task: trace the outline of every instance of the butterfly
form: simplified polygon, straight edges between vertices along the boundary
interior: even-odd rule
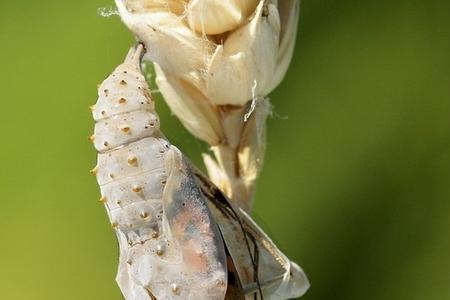
[[[298,297],[304,294],[310,285],[302,269],[283,254],[257,224],[242,210],[234,206],[218,188],[191,163],[175,146],[170,144],[160,130],[160,124],[148,86],[140,68],[140,61],[145,50],[141,44],[130,50],[124,62],[99,86],[99,99],[91,109],[96,122],[94,133],[90,138],[98,151],[97,165],[91,172],[96,175],[102,195],[100,200],[105,206],[119,243],[119,266],[116,280],[126,300],[168,299],[211,300],[236,299],[286,299]]]

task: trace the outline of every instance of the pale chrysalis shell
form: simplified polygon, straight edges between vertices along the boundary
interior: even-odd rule
[[[101,202],[105,204],[112,226],[116,231],[120,249],[119,267],[116,279],[126,300],[165,300],[178,299],[219,300],[236,298],[225,298],[227,287],[227,268],[224,241],[235,268],[246,299],[261,299],[260,293],[264,293],[264,299],[277,300],[300,297],[309,288],[309,283],[302,269],[292,262],[278,249],[264,232],[241,210],[232,207],[214,186],[202,177],[197,182],[190,167],[179,150],[168,142],[160,132],[159,122],[147,84],[139,68],[139,59],[142,53],[142,46],[130,52],[124,64],[120,65],[100,86],[98,103],[91,109],[96,122],[94,134],[91,139],[99,152],[97,165],[92,171],[96,176],[102,193]],[[238,298],[242,299],[242,294],[238,291]],[[201,191],[198,182],[202,183]]]
[[[127,300],[176,299],[189,299],[220,300],[224,299],[227,283],[226,259],[224,247],[219,231],[209,212],[205,199],[196,183],[188,166],[179,150],[169,144],[160,132],[159,119],[154,109],[148,86],[139,66],[143,49],[139,45],[137,50],[131,50],[124,64],[120,65],[99,87],[99,98],[92,110],[96,122],[94,134],[91,138],[99,153],[97,165],[94,169],[102,194],[101,201],[105,204],[112,226],[116,230],[120,249],[120,259],[117,280],[122,292]]]

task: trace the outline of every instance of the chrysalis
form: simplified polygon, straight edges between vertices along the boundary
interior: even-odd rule
[[[101,191],[101,201],[105,204],[112,226],[116,232],[120,249],[120,259],[117,280],[122,292],[127,300],[168,299],[203,299],[224,300],[227,284],[227,265],[224,247],[217,225],[212,219],[205,200],[180,151],[169,143],[159,131],[159,119],[154,107],[146,81],[140,70],[140,59],[143,53],[143,47],[139,45],[136,49],[131,49],[124,63],[118,67],[99,87],[99,98],[92,110],[96,122],[94,134],[91,138],[98,152],[98,162],[93,171],[96,175]]]
[[[91,139],[99,153],[97,166],[91,171],[96,175],[102,194],[101,201],[105,206],[119,242],[120,252],[117,281],[126,300],[169,300],[173,299],[204,300],[232,300],[253,299],[278,300],[301,297],[310,285],[301,268],[287,258],[247,214],[233,206],[223,194],[185,158],[179,150],[168,142],[159,130],[159,118],[155,111],[148,86],[140,69],[140,59],[144,51],[142,45],[130,51],[125,61],[99,86],[99,98],[92,110],[96,122],[94,134]]]

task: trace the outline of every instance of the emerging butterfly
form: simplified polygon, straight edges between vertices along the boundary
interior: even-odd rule
[[[189,162],[177,148],[169,143],[160,131],[158,116],[155,111],[148,86],[140,68],[140,62],[145,49],[140,45],[130,50],[124,62],[100,85],[98,102],[91,108],[96,122],[94,134],[90,137],[99,153],[97,165],[92,171],[96,176],[102,193],[100,201],[105,204],[112,226],[115,230],[119,243],[120,253],[118,274],[116,279],[126,300],[154,300],[183,299],[194,300],[251,299],[285,299],[299,297],[308,289],[309,283],[301,268],[287,258],[245,212],[233,206],[219,190]]]

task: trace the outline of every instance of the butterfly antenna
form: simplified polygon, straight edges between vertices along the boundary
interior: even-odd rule
[[[228,201],[219,189],[217,189],[214,194],[214,197],[218,197],[222,198],[221,204],[226,204],[233,214],[235,218],[238,222],[241,229],[243,233],[246,246],[248,252],[251,260],[254,271],[254,279],[258,287],[258,291],[260,295],[260,300],[264,300],[264,298],[258,274],[258,268],[259,252],[257,248],[255,240],[253,236],[248,234],[243,225],[242,221],[240,217],[232,205]],[[250,246],[249,237],[251,238],[253,243],[255,247],[255,252],[253,253]],[[255,300],[257,295],[255,293]],[[225,199],[225,201],[222,200]]]
[[[263,295],[258,273],[259,265],[258,267],[259,257],[259,250],[257,246],[256,242],[253,236],[248,234],[243,225],[240,217],[234,209],[232,206],[231,209],[239,223],[239,225],[243,232],[246,245],[250,258],[251,259],[254,271],[254,279],[257,284],[259,295],[260,293],[260,300],[264,300],[264,296]],[[253,243],[254,247],[254,252],[251,251],[249,240],[249,236],[250,237]],[[255,300],[257,300],[257,294],[255,294]]]

